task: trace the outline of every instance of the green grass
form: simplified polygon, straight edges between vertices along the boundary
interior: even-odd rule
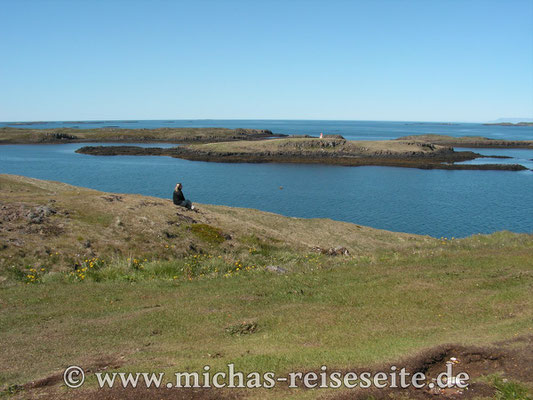
[[[191,231],[197,236],[201,239],[211,244],[218,244],[223,243],[225,239],[220,229],[206,224],[195,224],[191,226]]]
[[[497,391],[495,398],[497,400],[532,400],[529,389],[525,385],[499,377],[495,377],[493,380],[493,385]]]
[[[104,227],[108,227],[112,224],[113,220],[113,216],[109,214],[106,214],[91,212],[80,213],[76,216],[78,220],[86,224],[94,225],[98,225]]]
[[[86,364],[96,355],[125,356],[126,363],[121,370],[198,370],[206,363],[219,370],[232,361],[240,370],[283,371],[316,368],[324,364],[331,368],[346,368],[394,359],[426,347],[446,342],[458,342],[477,345],[532,332],[533,307],[530,292],[533,268],[529,241],[516,245],[511,252],[493,248],[506,234],[482,244],[471,239],[428,249],[417,254],[410,252],[384,252],[379,258],[331,257],[310,253],[271,252],[266,260],[262,254],[249,254],[244,262],[265,266],[267,262],[289,268],[293,273],[276,275],[259,268],[227,271],[234,263],[232,259],[206,255],[165,262],[117,260],[88,273],[84,280],[74,279],[67,274],[45,274],[41,283],[27,284],[18,283],[1,289],[0,296],[3,308],[0,318],[2,349],[1,361],[7,368],[0,374],[0,386],[20,384],[45,376],[70,364]],[[227,333],[249,323],[257,324],[249,334],[233,335]],[[480,247],[472,251],[471,243]]]

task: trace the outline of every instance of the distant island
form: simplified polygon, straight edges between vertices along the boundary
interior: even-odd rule
[[[511,123],[517,124],[515,123],[533,122],[533,116],[529,117],[521,116],[523,117],[502,117],[495,120],[487,121],[485,122],[488,124]]]
[[[112,126],[103,128],[87,129],[63,128],[47,129],[38,129],[7,127],[0,128],[0,144],[43,144],[89,142],[110,142],[137,143],[141,142],[180,143],[206,143],[241,140],[257,140],[271,138],[278,138],[288,136],[281,134],[275,134],[268,130],[245,129],[209,128],[168,128],[146,129],[128,129]]]
[[[204,161],[234,163],[280,163],[323,164],[353,166],[388,166],[430,169],[493,170],[525,170],[524,166],[516,164],[458,164],[456,163],[485,157],[470,151],[456,151],[450,146],[432,143],[423,140],[407,139],[372,141],[349,141],[338,135],[327,135],[323,138],[309,137],[294,137],[257,141],[240,141],[187,145],[171,148],[146,148],[135,146],[85,146],[76,151],[83,154],[107,156],[118,155],[148,155],[167,156],[195,161]]]

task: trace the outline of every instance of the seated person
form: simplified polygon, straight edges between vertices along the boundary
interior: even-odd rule
[[[173,203],[176,205],[184,207],[188,209],[194,210],[195,208],[190,200],[185,199],[185,198],[181,189],[182,189],[182,185],[181,183],[177,183],[174,190],[173,195]]]

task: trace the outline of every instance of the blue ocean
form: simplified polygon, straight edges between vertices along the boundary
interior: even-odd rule
[[[279,164],[227,164],[190,161],[165,157],[137,157],[131,156],[99,157],[77,154],[74,150],[87,144],[62,144],[58,145],[0,145],[0,172],[59,181],[110,192],[133,193],[169,198],[176,182],[183,182],[185,195],[196,202],[258,209],[295,217],[329,218],[383,229],[441,237],[463,237],[478,233],[491,233],[496,231],[533,232],[533,171],[461,171],[427,170],[387,167],[357,167]],[[490,126],[470,123],[433,123],[411,122],[263,120],[161,120],[157,121],[84,121],[28,123],[0,123],[0,127],[7,126],[38,129],[64,127],[92,128],[110,126],[130,128],[185,127],[218,127],[268,129],[276,133],[293,134],[340,134],[350,140],[386,140],[408,135],[433,133],[455,136],[481,136],[498,139],[533,140],[533,127]],[[485,155],[505,155],[513,158],[502,160],[475,160],[470,162],[519,163],[533,170],[533,151],[517,149],[473,149]]]

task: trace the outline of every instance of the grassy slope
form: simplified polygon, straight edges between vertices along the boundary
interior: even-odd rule
[[[11,244],[0,252],[4,261],[0,291],[0,361],[3,366],[0,376],[0,387],[44,378],[72,364],[89,366],[104,357],[114,360],[122,371],[173,371],[187,369],[199,370],[206,363],[216,369],[234,361],[238,369],[283,371],[314,368],[321,366],[348,368],[393,359],[427,347],[448,342],[483,344],[532,333],[533,236],[506,232],[457,240],[436,240],[413,235],[397,234],[326,220],[300,220],[257,211],[213,206],[200,206],[202,213],[179,213],[233,236],[223,242],[209,230],[195,233],[189,224],[168,201],[133,195],[122,195],[122,202],[102,200],[103,193],[56,183],[2,175],[0,181],[2,207],[21,204],[46,204],[53,198],[58,212],[43,224],[65,224],[58,237],[6,232],[5,227],[16,228],[16,221],[1,221],[3,243],[13,234],[26,241],[18,247]],[[68,274],[76,254],[85,251],[77,236],[92,240],[91,250],[106,260],[106,265],[81,280]],[[9,265],[23,266],[32,259],[47,266],[40,284],[24,284],[16,280]],[[309,251],[312,246],[346,245],[351,251],[351,256],[332,257]],[[228,334],[225,329],[245,321],[258,323],[258,333],[240,336]],[[181,224],[174,232],[176,238],[156,237],[173,217]],[[143,257],[142,251],[151,252],[141,269],[125,259],[128,254]],[[281,389],[254,393],[254,397],[286,398],[287,393]],[[269,264],[283,266],[291,272],[284,275],[271,274],[260,267]],[[53,250],[48,258],[31,252],[47,245]],[[234,272],[234,262],[255,268]],[[104,242],[109,241],[122,252],[115,255]],[[44,388],[44,393],[62,393],[62,388]],[[311,391],[297,395],[313,398],[320,393]],[[206,254],[196,257],[189,244]],[[95,380],[90,375],[89,389]],[[60,214],[69,209],[69,217]],[[22,257],[20,250],[30,254]]]
[[[304,250],[317,246],[325,248],[343,246],[355,253],[368,252],[378,248],[401,248],[432,240],[415,235],[394,233],[326,219],[297,219],[255,210],[209,205],[200,205],[200,212],[196,213],[175,206],[168,200],[137,195],[114,195],[59,183],[0,174],[0,199],[6,208],[0,214],[6,219],[1,236],[8,245],[0,254],[0,268],[9,266],[11,257],[30,263],[37,262],[52,253],[56,265],[72,265],[77,253],[82,258],[96,255],[108,257],[133,255],[139,258],[164,259],[172,258],[191,252],[191,246],[198,252],[212,250],[213,242],[202,240],[206,232],[192,232],[193,223],[206,225],[223,235],[229,235],[234,239],[226,240],[216,247],[216,251],[236,254],[252,245],[266,244],[277,247]],[[57,212],[41,224],[29,224],[25,216],[39,205],[49,205]],[[88,239],[92,244],[88,249],[85,244]],[[63,254],[54,257],[58,250]]]

